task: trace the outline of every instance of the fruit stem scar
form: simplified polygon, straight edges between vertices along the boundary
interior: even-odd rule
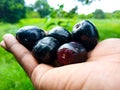
[[[79,28],[80,24],[78,24],[77,23],[76,28]]]

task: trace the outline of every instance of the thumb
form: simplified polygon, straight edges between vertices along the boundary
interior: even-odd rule
[[[24,46],[19,43],[13,35],[9,34],[5,34],[3,37],[3,40],[0,44],[2,47],[9,51],[14,55],[18,62],[23,68],[30,77],[31,77],[32,73],[34,70],[39,64],[36,59],[32,56],[31,52],[27,50]],[[45,67],[41,69],[43,69],[47,70],[45,69],[49,67]]]

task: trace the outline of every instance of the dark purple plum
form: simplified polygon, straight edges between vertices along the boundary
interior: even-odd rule
[[[40,63],[44,63],[48,64],[52,63],[55,59],[56,58],[56,54],[57,50],[60,45],[58,41],[58,40],[53,37],[44,37],[44,38],[38,41],[38,42],[34,47],[32,51],[33,55],[39,62]]]
[[[87,58],[87,52],[83,45],[79,43],[75,42],[68,42],[70,43],[66,43],[59,47],[57,51],[57,63],[60,65],[66,65],[76,63],[84,62]]]
[[[17,40],[29,50],[31,51],[33,48],[36,42],[46,36],[45,32],[41,29],[37,28],[39,27],[33,26],[25,26],[21,28],[16,32],[16,36]]]
[[[48,32],[48,36],[51,36],[55,38],[59,41],[61,45],[63,44],[71,41],[71,33],[66,29],[60,26],[57,26],[55,27]]]
[[[83,44],[87,50],[88,51],[92,50],[96,45],[98,42],[99,37],[97,29],[93,23],[87,20],[84,20],[80,22],[75,25],[74,25],[72,33],[73,41],[75,41]]]

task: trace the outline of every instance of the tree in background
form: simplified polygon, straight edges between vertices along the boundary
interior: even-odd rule
[[[113,17],[116,18],[120,18],[120,10],[117,10],[113,12]]]
[[[72,8],[67,14],[67,12],[63,10],[64,6],[62,3],[62,5],[58,5],[59,8],[57,9],[51,8],[48,3],[47,0],[37,0],[35,3],[34,7],[35,11],[37,11],[39,14],[41,18],[43,18],[47,16],[49,16],[53,18],[58,17],[56,18],[61,18],[66,17],[64,18],[68,17],[67,18],[69,17],[70,18],[77,14],[77,12],[76,12],[78,8],[76,5],[74,8]],[[84,4],[89,4],[93,2],[94,1],[96,0],[76,0],[83,3]]]
[[[34,7],[35,11],[37,11],[39,14],[41,18],[43,18],[50,14],[50,8],[51,8],[48,4],[47,0],[37,0],[35,3]]]
[[[90,4],[94,1],[97,1],[95,0],[76,0],[79,1],[83,4]]]
[[[31,5],[26,6],[26,18],[40,18],[40,16],[38,12],[34,10],[34,5],[30,4]]]
[[[15,23],[19,21],[20,19],[25,17],[26,9],[25,8],[25,4],[24,0],[0,0],[0,20],[6,22]]]
[[[76,6],[73,8],[68,12],[70,18],[71,17],[72,17],[77,14],[78,6]]]
[[[56,17],[58,18],[62,18],[66,17],[67,13],[63,10],[64,6],[62,3],[61,5],[57,5],[60,7],[56,10]]]
[[[97,19],[104,19],[105,17],[105,13],[100,9],[96,9],[93,13],[93,17]]]

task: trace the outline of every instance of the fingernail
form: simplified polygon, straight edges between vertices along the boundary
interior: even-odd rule
[[[6,48],[6,46],[4,41],[1,41],[0,44],[1,47]]]

